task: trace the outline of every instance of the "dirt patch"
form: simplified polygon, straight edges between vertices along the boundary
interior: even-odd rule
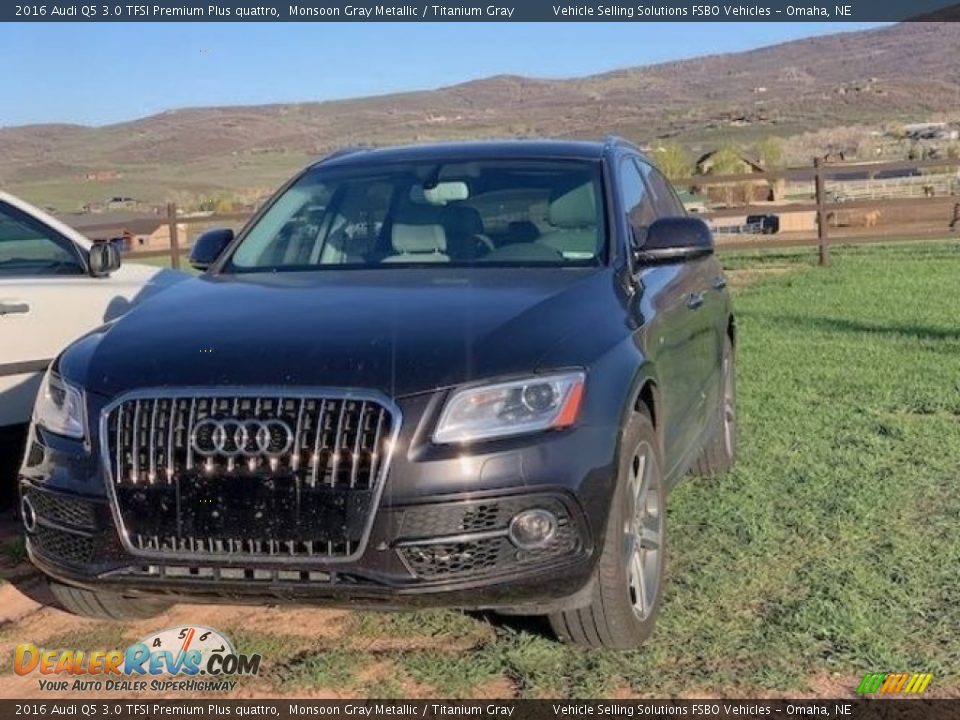
[[[503,676],[483,683],[476,687],[471,694],[474,699],[490,699],[492,700],[517,697],[518,690],[515,684],[510,678]]]
[[[366,697],[384,698],[397,697],[407,699],[429,699],[437,697],[437,693],[433,688],[413,680],[402,673],[391,660],[377,660],[370,663],[355,675],[355,684],[363,690]]]
[[[311,638],[319,639],[339,637],[343,633],[344,626],[351,616],[350,611],[313,608],[286,608],[278,606],[270,607],[248,607],[240,609],[240,617],[235,621],[231,620],[231,627],[239,627],[252,632],[262,632],[276,634],[307,635]],[[222,622],[222,615],[218,622]]]
[[[11,584],[0,585],[0,626],[16,622],[42,609],[45,605],[41,597],[32,597]],[[37,577],[34,583],[39,594],[44,590],[42,581]]]

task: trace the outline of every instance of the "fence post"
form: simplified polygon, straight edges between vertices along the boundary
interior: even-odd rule
[[[180,257],[176,203],[171,202],[167,204],[167,220],[169,228],[171,267],[175,269],[180,269]]]
[[[818,157],[814,159],[815,179],[815,200],[817,208],[817,223],[819,258],[819,265],[824,266],[830,265],[828,230],[828,223],[825,188],[825,183],[823,171],[823,159]]]

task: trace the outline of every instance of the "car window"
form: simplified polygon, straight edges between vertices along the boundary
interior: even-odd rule
[[[646,163],[640,162],[639,164],[648,186],[657,215],[661,217],[672,217],[683,216],[687,213],[669,182],[657,169]]]
[[[635,242],[642,245],[645,240],[646,229],[657,218],[650,194],[639,169],[632,159],[626,158],[621,162],[620,181],[620,189],[622,205],[626,214],[628,222],[634,232]]]
[[[15,276],[41,276],[86,273],[74,244],[40,221],[6,203],[0,203],[0,277]]]
[[[595,265],[601,262],[606,241],[601,185],[601,165],[598,161],[500,159],[444,162],[429,161],[337,168],[314,167],[285,190],[247,232],[224,269],[228,272],[303,270],[327,267],[371,267],[433,264],[466,265]]]

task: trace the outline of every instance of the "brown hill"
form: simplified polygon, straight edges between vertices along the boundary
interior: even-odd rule
[[[612,131],[642,142],[673,136],[689,141],[794,134],[802,131],[853,124],[925,119],[934,114],[960,112],[960,23],[911,23],[875,30],[818,37],[755,50],[622,70],[578,79],[551,80],[498,76],[435,90],[327,102],[176,110],[110,126],[42,125],[0,128],[0,184],[39,200],[58,205],[130,188],[154,201],[176,189],[195,191],[273,185],[308,158],[338,146],[473,137],[544,135],[598,137]],[[116,185],[82,182],[85,172],[107,169],[122,174]]]

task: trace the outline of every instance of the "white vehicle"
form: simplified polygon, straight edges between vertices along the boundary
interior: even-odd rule
[[[117,249],[110,244],[93,242],[68,226],[29,204],[0,191],[0,483],[9,488],[7,477],[19,462],[19,450],[43,373],[52,359],[69,343],[83,334],[124,314],[134,303],[187,276],[181,273],[143,265],[129,264],[121,266]]]

